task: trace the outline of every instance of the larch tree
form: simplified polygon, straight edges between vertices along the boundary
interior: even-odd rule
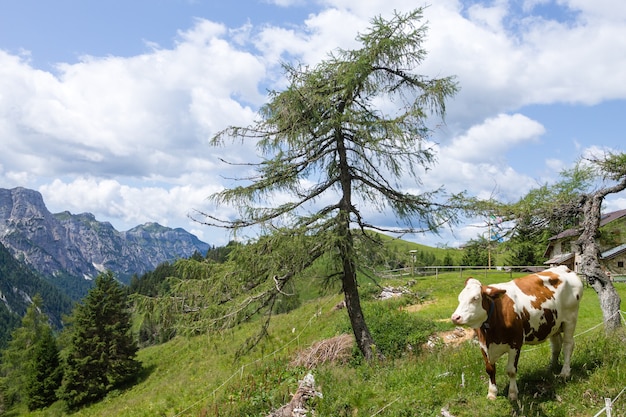
[[[621,327],[621,318],[620,311],[621,299],[605,269],[600,263],[601,250],[597,239],[599,232],[601,217],[602,204],[606,196],[620,192],[626,189],[626,154],[608,154],[601,158],[595,158],[590,161],[597,174],[603,178],[607,183],[588,193],[582,195],[578,202],[578,206],[582,213],[581,233],[576,243],[581,254],[580,272],[585,278],[598,295],[605,325],[605,331],[609,333]]]
[[[396,233],[416,233],[436,230],[443,225],[456,219],[455,196],[447,195],[442,188],[409,192],[410,186],[420,190],[422,175],[436,162],[434,150],[427,140],[431,137],[430,118],[444,119],[446,100],[457,92],[455,77],[429,78],[414,72],[427,55],[422,46],[428,29],[422,22],[424,10],[420,8],[406,14],[396,13],[388,20],[376,16],[367,31],[356,36],[361,48],[350,50],[338,49],[316,66],[283,65],[289,85],[282,91],[271,91],[268,102],[259,110],[260,120],[247,127],[230,127],[218,133],[211,142],[218,147],[228,140],[254,140],[263,157],[260,162],[243,165],[255,172],[250,178],[239,178],[248,182],[214,194],[214,202],[239,207],[239,218],[221,219],[201,211],[202,223],[238,230],[245,227],[259,227],[262,234],[276,232],[276,238],[262,239],[264,246],[285,238],[298,243],[286,249],[290,256],[281,258],[294,268],[273,273],[266,267],[262,272],[266,281],[272,282],[273,296],[282,295],[284,286],[297,272],[309,266],[323,254],[333,259],[335,267],[329,274],[340,278],[347,310],[358,347],[367,359],[372,358],[374,343],[362,312],[357,283],[358,261],[354,239],[365,237],[367,229]],[[387,228],[367,220],[365,207],[390,216],[396,224]],[[258,251],[276,256],[279,252],[269,247]],[[403,184],[407,179],[415,180],[414,185]],[[273,260],[279,269],[281,262]]]

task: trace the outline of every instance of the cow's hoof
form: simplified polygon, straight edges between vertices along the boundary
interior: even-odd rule
[[[487,399],[492,400],[496,400],[496,394],[490,393],[487,395]]]
[[[513,402],[516,401],[517,401],[518,397],[517,394],[509,394],[508,399],[509,397],[509,400]]]

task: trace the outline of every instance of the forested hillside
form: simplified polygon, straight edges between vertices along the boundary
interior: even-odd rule
[[[0,319],[0,346],[5,346],[11,331],[19,324],[22,317],[31,303],[34,296],[39,293],[43,300],[42,309],[48,317],[53,327],[61,328],[62,315],[70,313],[72,306],[72,301],[55,286],[41,277],[25,265],[14,258],[0,242]]]

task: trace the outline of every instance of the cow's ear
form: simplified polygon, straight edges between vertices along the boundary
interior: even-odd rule
[[[486,286],[483,292],[488,296],[495,299],[501,296],[506,293],[506,289],[501,289],[489,286]]]

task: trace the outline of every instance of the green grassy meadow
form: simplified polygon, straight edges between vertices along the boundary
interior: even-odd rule
[[[604,397],[615,398],[626,386],[626,345],[623,338],[605,338],[602,325],[602,316],[596,294],[591,288],[586,288],[580,311],[570,380],[562,381],[549,369],[550,353],[549,343],[525,348],[520,357],[518,379],[520,400],[512,404],[507,398],[508,378],[503,370],[505,357],[498,362],[498,398],[494,401],[487,400],[487,379],[479,347],[471,341],[454,347],[440,343],[431,348],[415,349],[396,358],[367,363],[355,357],[346,363],[323,363],[311,370],[324,397],[314,399],[310,404],[317,416],[331,417],[408,416],[442,416],[442,409],[450,416],[593,416],[604,407]],[[273,317],[267,338],[254,350],[237,358],[236,352],[259,328],[259,322],[252,322],[222,333],[187,338],[178,337],[167,343],[142,349],[137,356],[144,366],[141,381],[127,389],[112,392],[103,401],[78,411],[74,416],[169,416],[265,416],[289,401],[308,369],[290,364],[294,357],[315,342],[338,335],[346,328],[347,319],[345,310],[333,308],[343,299],[337,290],[328,295],[311,296],[295,311]],[[407,302],[422,301],[417,311],[406,313],[434,322],[436,332],[455,329],[448,318],[456,307],[456,299],[469,272],[440,273],[437,277],[408,277],[385,280],[384,285],[408,285],[413,294]],[[473,275],[485,283],[505,281],[522,274],[480,271]],[[39,412],[7,415],[64,416],[61,403]],[[614,403],[613,416],[626,416],[626,393]],[[363,294],[374,294],[373,283],[366,281],[361,288]],[[317,285],[312,278],[303,288],[311,295]],[[626,284],[617,283],[622,300],[626,299]],[[401,303],[397,301],[364,301],[364,305],[371,303]]]

